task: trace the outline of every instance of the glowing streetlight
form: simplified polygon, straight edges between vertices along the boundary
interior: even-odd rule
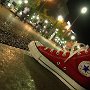
[[[81,14],[85,14],[87,11],[88,10],[87,7],[84,7],[82,8],[80,13],[77,17],[72,23],[71,28],[72,26],[80,16]]]
[[[87,7],[83,7],[81,10],[81,13],[84,14],[87,12]]]
[[[69,30],[73,25],[76,21],[81,15],[86,13],[88,9],[86,8],[88,7],[83,7],[80,12],[80,13],[75,19],[72,23],[71,25],[69,21],[67,24],[67,26],[65,26],[66,31],[67,30],[63,36],[64,37],[69,31],[73,31],[71,30]],[[71,36],[71,40],[75,40],[75,36]]]

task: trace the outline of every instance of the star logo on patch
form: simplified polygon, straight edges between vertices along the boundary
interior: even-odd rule
[[[78,65],[78,69],[81,74],[87,77],[90,77],[90,61],[83,61]]]

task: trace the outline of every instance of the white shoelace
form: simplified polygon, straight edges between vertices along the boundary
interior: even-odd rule
[[[85,51],[86,54],[88,51],[89,46],[82,43],[79,43],[75,42],[71,49],[69,57],[63,62],[66,62],[73,56],[77,53],[78,54],[80,54],[81,51]],[[76,50],[73,49],[76,47],[78,47],[78,49]],[[81,46],[83,47],[80,47]]]
[[[60,52],[61,51],[64,53],[61,55],[65,56],[68,51],[64,48],[62,49],[63,48],[58,48],[60,49],[56,51],[57,56]],[[54,50],[55,49],[50,49],[50,52],[53,52]],[[46,50],[50,48],[46,47],[43,49]]]
[[[79,43],[75,42],[71,49],[71,51],[67,51],[64,47],[63,50],[61,47],[59,51],[58,49],[56,53],[58,55],[60,52],[61,51],[64,53],[61,55],[65,56],[67,52],[71,52],[70,53],[69,57],[63,62],[66,62],[73,56],[77,53],[78,54],[80,54],[81,51],[85,51],[85,53],[89,52],[87,51],[89,47],[89,46],[82,43]],[[47,50],[49,48],[47,47],[43,50]],[[53,52],[54,49],[51,49],[50,52]],[[75,47],[77,47],[77,49],[75,51]],[[81,48],[81,46],[82,46],[82,47]]]

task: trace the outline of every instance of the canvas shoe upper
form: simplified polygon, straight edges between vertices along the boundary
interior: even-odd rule
[[[33,58],[34,57],[41,63],[44,63],[42,64],[45,68],[45,66],[50,68],[51,70],[49,71],[53,72],[57,72],[55,73],[60,74],[60,78],[61,77],[67,82],[76,90],[82,90],[86,89],[90,90],[90,48],[89,50],[88,46],[86,46],[83,44],[75,43],[72,48],[70,52],[64,49],[63,49],[59,51],[52,49],[46,47],[42,45],[38,42],[34,41],[35,42],[32,42],[30,46],[32,46],[32,43],[35,48],[32,48],[32,49],[33,52],[37,52],[38,55],[35,57],[35,53],[33,54]],[[78,46],[77,48],[79,49],[75,49],[76,46]],[[35,51],[33,50],[38,49]]]

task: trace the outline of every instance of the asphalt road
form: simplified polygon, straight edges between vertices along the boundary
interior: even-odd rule
[[[44,45],[52,47],[54,46],[46,40],[33,30],[31,29],[33,28],[26,23],[21,22],[18,18],[14,16],[11,12],[3,7],[0,7],[0,90],[69,90],[69,88],[64,85],[59,79],[46,69],[37,62],[36,60],[29,56],[24,53],[22,49],[28,50],[28,48],[27,46],[29,42],[33,40],[37,40],[44,44]],[[8,44],[10,46],[7,46]],[[7,45],[5,45],[6,43]],[[1,44],[2,43],[4,44]],[[11,47],[12,46],[14,47]]]

